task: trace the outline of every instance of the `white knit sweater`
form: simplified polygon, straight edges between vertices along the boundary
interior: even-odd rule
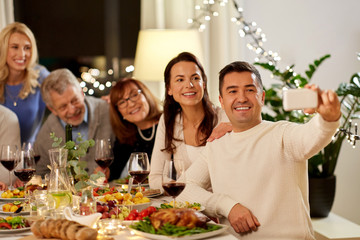
[[[261,225],[256,232],[241,236],[242,239],[314,239],[313,231],[309,214],[308,195],[307,159],[317,153],[329,143],[340,122],[326,122],[318,115],[306,124],[297,124],[284,121],[272,122],[263,121],[258,125],[246,131],[236,133],[232,132],[219,139],[207,144],[199,159],[188,169],[186,174],[187,186],[178,199],[194,202],[199,202],[205,206],[207,214],[227,217],[232,207],[238,202],[250,209],[258,219]],[[202,189],[208,187],[210,181],[214,193],[208,192]],[[240,238],[238,234],[230,227],[234,235]],[[226,218],[223,223],[229,224]]]

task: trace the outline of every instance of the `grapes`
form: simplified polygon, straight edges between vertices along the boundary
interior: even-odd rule
[[[121,220],[123,220],[129,215],[130,211],[127,207],[120,207],[116,206],[115,201],[110,201],[106,203],[104,203],[102,204],[98,202],[97,205],[97,212],[102,213],[102,215],[101,219],[108,218],[117,218]]]

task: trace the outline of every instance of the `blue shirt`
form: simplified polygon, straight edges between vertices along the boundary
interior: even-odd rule
[[[25,99],[20,99],[18,95],[23,86],[23,83],[16,85],[10,85],[6,84],[4,93],[5,97],[5,101],[3,105],[15,112],[17,116],[19,121],[21,138],[21,143],[28,142],[34,142],[38,132],[41,126],[46,106],[41,97],[40,87],[37,87],[34,94],[30,93]],[[49,76],[49,72],[45,67],[37,66],[40,70],[39,76],[37,80],[41,84],[45,77]]]
[[[78,137],[78,133],[80,133],[83,140],[88,140],[88,109],[85,103],[85,110],[83,122],[80,125],[76,126],[72,126],[72,138],[74,142],[78,143],[80,143],[76,141],[77,137]],[[64,128],[64,130],[67,123],[60,119],[60,121],[62,125]]]

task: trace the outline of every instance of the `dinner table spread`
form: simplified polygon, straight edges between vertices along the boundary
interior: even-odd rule
[[[29,228],[28,230],[2,233],[0,232],[0,239],[13,240],[35,240],[37,239],[32,233]],[[119,239],[130,240],[145,239],[149,239],[144,237],[135,235],[133,231],[127,227],[122,230],[116,235],[109,235],[108,238],[102,238],[98,237],[98,239],[112,239],[116,240]],[[162,203],[170,202],[173,198],[166,196],[160,196],[151,198],[151,205],[157,207]],[[233,240],[238,239],[230,233],[226,231],[218,235],[206,238],[210,240],[212,239],[225,240]],[[0,217],[6,218],[10,214],[5,214],[1,211]],[[0,206],[7,202],[0,200]],[[26,217],[28,215],[21,215]]]

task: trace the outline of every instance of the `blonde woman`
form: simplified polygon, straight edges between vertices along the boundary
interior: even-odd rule
[[[41,97],[40,90],[40,85],[45,77],[49,74],[48,70],[42,66],[38,65],[38,57],[36,41],[32,32],[26,25],[18,22],[14,22],[3,29],[0,34],[0,103],[15,112],[19,120],[21,137],[21,143],[28,142],[34,142],[36,136],[40,128],[43,118],[46,106]]]

